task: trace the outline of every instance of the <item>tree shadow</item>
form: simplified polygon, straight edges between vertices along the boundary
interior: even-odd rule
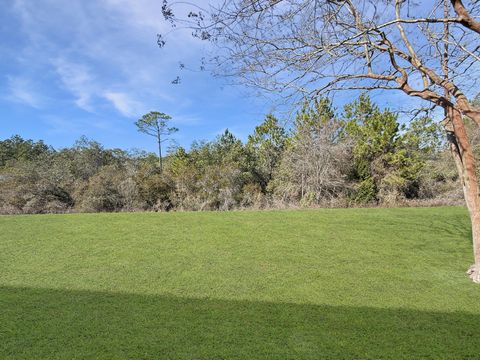
[[[222,359],[307,359],[330,358],[340,359],[381,358],[477,358],[480,347],[480,315],[463,313],[439,313],[410,310],[252,302],[93,292],[2,287],[0,291],[0,358],[22,358],[26,359],[45,358],[103,358]]]

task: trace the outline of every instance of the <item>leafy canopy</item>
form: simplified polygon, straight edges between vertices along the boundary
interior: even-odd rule
[[[162,135],[170,135],[178,131],[178,128],[168,126],[168,121],[172,119],[171,116],[161,112],[152,111],[142,116],[142,118],[136,121],[135,124],[137,127],[138,131],[158,138]]]

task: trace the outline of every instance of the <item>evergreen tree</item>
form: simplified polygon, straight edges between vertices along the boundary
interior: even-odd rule
[[[278,121],[272,114],[268,114],[262,124],[256,127],[253,134],[248,136],[247,148],[253,159],[253,168],[263,190],[267,189],[268,183],[272,180],[275,169],[277,168],[286,145],[287,137],[285,129],[281,126],[280,126]]]

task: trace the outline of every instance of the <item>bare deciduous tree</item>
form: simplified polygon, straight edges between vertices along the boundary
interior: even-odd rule
[[[314,104],[313,108],[305,107],[297,116],[290,143],[287,148],[277,175],[278,177],[275,188],[275,192],[286,203],[299,201],[303,205],[332,203],[344,198],[349,187],[347,175],[350,171],[351,155],[351,143],[346,139],[341,139],[342,127],[341,121],[337,118],[328,100],[322,99]]]
[[[470,1],[466,6],[459,0],[437,0],[420,2],[418,6],[404,0],[225,0],[218,6],[202,9],[193,5],[184,18],[178,14],[186,8],[178,3],[164,1],[163,16],[175,26],[193,29],[194,36],[215,43],[219,48],[214,60],[220,72],[227,75],[234,75],[248,85],[293,96],[315,97],[338,90],[396,90],[429,103],[429,108],[441,107],[445,113],[444,123],[448,139],[458,170],[471,220],[475,263],[468,272],[473,281],[480,283],[480,201],[473,152],[464,126],[463,117],[468,117],[480,126],[480,108],[474,106],[469,99],[477,85],[477,71],[480,65],[480,1]],[[168,39],[159,35],[159,45],[164,46]]]

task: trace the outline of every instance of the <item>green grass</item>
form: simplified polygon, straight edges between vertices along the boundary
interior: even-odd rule
[[[201,213],[78,214],[72,215],[0,216],[0,359],[47,359],[98,358],[233,359],[343,359],[442,358],[477,359],[480,351],[480,287],[470,282],[464,272],[473,260],[467,212],[462,208],[413,208]]]

